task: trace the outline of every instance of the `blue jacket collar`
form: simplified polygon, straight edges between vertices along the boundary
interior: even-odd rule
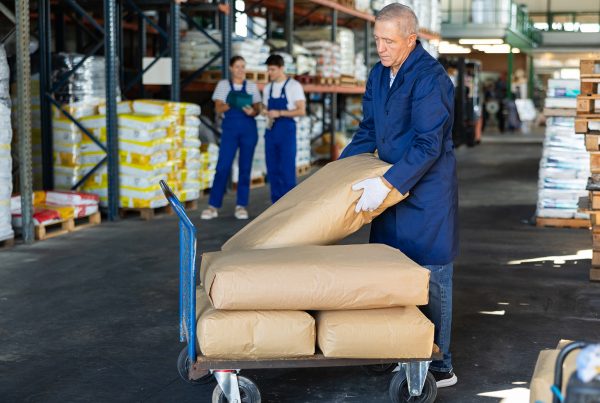
[[[418,63],[422,56],[425,51],[422,46],[420,41],[418,39],[415,48],[411,52],[398,71],[391,88],[389,85],[390,75],[390,67],[384,67],[383,72],[381,79],[381,85],[385,85],[386,101],[388,100],[391,95],[403,82],[405,73],[409,71],[414,65]]]

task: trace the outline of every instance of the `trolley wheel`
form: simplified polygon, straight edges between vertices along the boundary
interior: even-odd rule
[[[396,363],[390,363],[386,364],[367,365],[360,367],[368,374],[374,376],[378,376],[385,375],[391,373],[398,364]]]
[[[204,385],[213,382],[214,378],[212,374],[207,370],[207,374],[195,380],[189,379],[189,369],[191,365],[190,361],[187,355],[187,346],[181,350],[177,362],[177,368],[180,378],[186,382],[191,384],[198,385]]]
[[[237,379],[238,379],[239,390],[240,390],[241,403],[261,403],[261,397],[260,392],[258,386],[254,382],[247,378],[243,376],[238,375]],[[213,391],[212,399],[212,403],[226,403],[228,402],[222,390],[218,384]]]
[[[404,371],[399,371],[392,379],[389,388],[389,394],[392,402],[397,403],[431,403],[435,401],[437,394],[437,385],[435,379],[431,373],[428,373],[420,396],[410,396],[406,378]]]

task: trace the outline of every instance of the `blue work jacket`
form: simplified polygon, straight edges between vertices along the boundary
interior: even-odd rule
[[[403,194],[410,191],[410,196],[395,206],[388,209],[372,222],[370,242],[387,244],[400,250],[417,263],[423,265],[441,265],[451,263],[458,253],[458,204],[456,162],[453,149],[452,130],[454,111],[454,87],[443,67],[418,43],[399,70],[390,89],[390,69],[377,62],[369,76],[363,100],[363,119],[351,142],[342,153],[341,158],[364,153],[378,152],[380,159],[393,165],[383,176]]]

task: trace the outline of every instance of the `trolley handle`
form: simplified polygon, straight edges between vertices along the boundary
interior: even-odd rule
[[[559,353],[556,360],[555,368],[554,383],[552,387],[553,397],[553,403],[560,403],[562,400],[562,386],[563,372],[562,368],[565,360],[568,355],[575,350],[582,349],[590,343],[580,341],[567,344]]]
[[[159,183],[162,190],[165,196],[169,201],[177,197],[175,195],[170,188],[164,180],[160,180]]]

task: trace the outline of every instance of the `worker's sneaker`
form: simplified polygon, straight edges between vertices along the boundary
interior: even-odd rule
[[[453,371],[447,372],[442,372],[430,370],[429,371],[434,377],[436,381],[437,387],[440,388],[449,387],[455,385],[457,382],[457,377]]]
[[[218,211],[216,208],[212,207],[208,207],[208,208],[202,211],[201,215],[201,219],[204,220],[208,220],[219,217],[218,216]]]
[[[243,220],[247,220],[249,217],[249,215],[245,207],[241,206],[236,206],[234,215],[236,219]]]

